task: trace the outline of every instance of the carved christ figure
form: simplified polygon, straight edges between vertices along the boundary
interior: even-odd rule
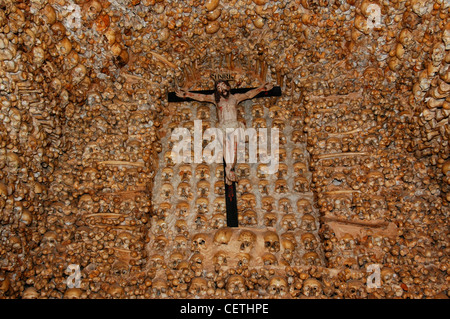
[[[226,184],[230,185],[238,180],[234,171],[237,158],[237,143],[233,143],[233,136],[226,134],[226,129],[231,128],[235,129],[244,128],[242,123],[238,122],[237,117],[237,105],[244,100],[251,99],[263,91],[270,91],[273,87],[273,85],[267,82],[259,87],[242,94],[231,94],[231,87],[228,81],[219,81],[215,83],[215,89],[213,94],[206,95],[206,94],[193,93],[185,90],[177,90],[176,93],[177,97],[185,98],[187,97],[202,102],[207,102],[215,104],[217,109],[219,122],[218,122],[217,126],[223,133],[223,141],[222,143],[223,151],[230,155],[225,157]],[[237,137],[239,142],[241,137],[238,132]],[[230,154],[234,154],[233,159],[232,160]],[[226,158],[231,159],[231,161],[227,162]]]

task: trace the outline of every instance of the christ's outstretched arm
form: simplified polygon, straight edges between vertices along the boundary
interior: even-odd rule
[[[178,90],[175,92],[178,97],[183,98],[190,98],[197,101],[204,102],[214,103],[214,96],[213,94],[207,95],[205,94],[193,93],[186,90]]]
[[[249,91],[243,94],[236,94],[234,95],[236,99],[238,102],[239,103],[242,101],[249,99],[251,99],[260,93],[264,91],[268,91],[272,89],[273,87],[273,85],[269,83],[265,83],[259,87]]]

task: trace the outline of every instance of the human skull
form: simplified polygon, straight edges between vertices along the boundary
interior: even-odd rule
[[[162,199],[167,200],[171,199],[174,194],[174,190],[172,185],[167,183],[166,183],[162,185],[161,190]]]
[[[183,198],[187,199],[191,199],[192,198],[192,194],[190,184],[186,182],[181,182],[178,186],[177,191],[178,195]]]
[[[155,241],[154,239],[153,249],[158,250],[164,250],[166,247],[168,243],[168,239],[163,235],[158,235],[160,236],[156,236]],[[167,228],[167,226],[166,224],[164,228]]]
[[[207,180],[210,176],[210,170],[208,165],[204,164],[199,164],[196,169],[195,171],[195,175],[197,179],[201,180],[205,179]]]
[[[276,174],[278,179],[283,179],[287,177],[288,170],[288,166],[284,163],[280,163],[279,165],[278,163],[278,169],[277,174]]]
[[[302,198],[297,201],[297,208],[299,213],[302,214],[311,213],[312,211],[311,202],[308,200],[304,198]]]
[[[307,168],[306,164],[302,162],[296,162],[293,166],[295,174],[298,176],[302,176],[304,174],[308,171]]]
[[[178,251],[176,251],[172,253],[169,258],[169,263],[170,267],[174,270],[178,270],[179,268],[179,266],[182,260],[184,259],[182,254]]]
[[[236,274],[229,276],[227,283],[227,291],[232,294],[235,295],[242,295],[242,294],[246,289],[245,282],[244,278],[240,275]]]
[[[199,233],[195,235],[192,238],[191,242],[192,242],[191,246],[191,250],[194,252],[197,252],[205,250],[207,247],[207,235],[203,233]]]
[[[261,194],[269,195],[269,181],[265,180],[260,180],[262,181],[259,181],[258,187]]]
[[[199,253],[196,253],[192,255],[190,259],[190,263],[191,267],[193,265],[200,267],[202,267],[204,259],[204,257],[203,255]]]
[[[22,299],[37,299],[41,296],[40,295],[37,291],[35,287],[27,287],[22,294]]]
[[[255,195],[250,193],[247,193],[240,196],[241,207],[242,205],[243,209],[252,208],[256,206],[256,199]]]
[[[292,151],[292,157],[295,163],[296,163],[304,161],[305,158],[304,151],[303,151],[299,148],[294,148]]]
[[[251,249],[256,241],[256,234],[248,230],[242,230],[239,235],[238,240],[241,244],[239,249],[244,250],[248,248]]]
[[[164,202],[160,204],[157,210],[157,216],[160,218],[164,218],[168,216],[172,206],[170,203]]]
[[[239,164],[236,171],[239,178],[247,178],[250,174],[250,168],[249,164],[243,163],[244,164]]]
[[[222,213],[218,213],[213,215],[210,221],[210,224],[211,228],[216,229],[218,229],[224,227],[226,224],[226,218],[224,214]]]
[[[317,297],[321,295],[322,293],[322,286],[321,282],[314,278],[309,278],[304,281],[302,291],[305,296],[310,297]]]
[[[271,231],[267,231],[264,235],[264,245],[266,249],[270,252],[278,252],[280,249],[280,242],[279,237],[275,232]]]
[[[274,119],[272,122],[272,127],[277,128],[281,131],[283,131],[286,125],[285,121],[280,119]],[[281,142],[280,144],[282,145]]]
[[[214,211],[221,213],[225,212],[226,208],[226,204],[225,199],[224,197],[217,197],[214,201]]]
[[[172,168],[170,167],[165,167],[162,171],[162,180],[164,181],[168,181],[173,177],[174,173]]]
[[[163,256],[159,254],[152,254],[154,255],[150,256],[150,266],[153,267],[162,267],[165,263],[164,256]]]
[[[200,214],[208,213],[209,202],[208,198],[204,197],[200,197],[196,199],[195,206],[197,213],[202,213]]]
[[[266,120],[263,118],[255,118],[253,121],[252,126],[254,129],[265,128],[267,127]]]
[[[247,226],[252,226],[257,224],[257,216],[256,212],[250,209],[247,209],[243,214],[238,216],[238,220],[240,221],[242,225]]]
[[[233,233],[233,230],[227,227],[223,227],[225,228],[218,229],[215,233],[214,238],[214,243],[218,245],[228,245],[228,243],[229,243]]]
[[[208,120],[210,117],[210,108],[207,106],[206,105],[199,107],[197,110],[197,118],[203,120]]]
[[[207,225],[207,220],[206,216],[202,213],[199,214],[198,213],[195,219],[195,223],[196,229],[197,230],[205,229]]]
[[[305,250],[312,251],[313,251],[317,248],[318,244],[317,238],[311,233],[304,233],[301,237],[301,241]]]
[[[266,213],[264,216],[264,225],[267,227],[274,227],[277,222],[277,214],[275,213]]]
[[[249,180],[244,178],[245,179],[240,179],[238,182],[238,187],[237,189],[240,194],[244,194],[252,191],[252,187],[250,182]]]
[[[257,168],[257,177],[261,179],[263,179],[267,177],[268,168],[267,164],[259,164]]]
[[[278,156],[280,164],[286,160],[287,152],[286,154],[286,149],[282,147],[279,147],[279,148],[275,150],[275,155]]]
[[[186,121],[183,126],[183,127],[188,129],[189,130],[191,135],[194,133],[194,122],[192,121]]]
[[[281,245],[283,249],[282,255],[286,260],[290,261],[293,257],[293,253],[295,250],[295,245],[292,240],[291,240],[287,238],[282,238],[281,241]]]
[[[298,229],[298,224],[294,214],[287,214],[282,217],[282,219],[281,224],[284,230],[286,231],[295,230],[297,227]]]
[[[197,183],[197,194],[198,196],[202,196],[206,197],[209,196],[209,192],[210,186],[209,182],[205,180],[202,180]]]
[[[225,193],[225,185],[223,180],[218,180],[220,181],[215,182],[214,186],[214,190],[215,194],[219,196],[223,196]]]
[[[321,264],[320,259],[317,253],[312,251],[308,252],[303,255],[303,261],[308,265],[315,265],[317,266]]]
[[[187,216],[187,214],[190,210],[189,203],[185,201],[182,201],[178,203],[176,207],[177,217],[183,217]]]
[[[187,224],[186,220],[182,219],[178,219],[175,224],[175,229],[177,233],[182,234],[187,230]]]
[[[312,231],[316,230],[317,226],[316,225],[315,218],[310,214],[307,213],[303,215],[301,219],[302,220],[301,225],[301,229],[305,231]]]
[[[365,286],[362,281],[358,280],[351,280],[347,282],[347,287],[344,294],[345,298],[350,299],[363,299],[367,297],[367,293],[365,287]]]
[[[178,155],[171,151],[167,151],[164,155],[164,163],[166,167],[170,167],[174,166],[174,158]]]
[[[265,266],[278,265],[278,262],[276,257],[271,253],[264,253],[262,256],[263,263]]]
[[[383,267],[380,274],[381,276],[382,284],[387,285],[392,285],[395,281],[395,279],[397,276],[393,269],[388,267]]]
[[[82,294],[82,290],[79,288],[68,288],[64,294],[64,299],[80,299],[80,298]]]
[[[155,225],[155,233],[159,234],[164,233],[167,231],[168,226],[166,221],[165,218],[162,218],[158,219]],[[125,237],[126,236],[128,236],[127,233],[123,232],[124,233],[120,233],[124,236],[124,238],[127,238],[127,241],[129,237]]]
[[[228,256],[226,252],[222,251],[219,251],[214,255],[213,260],[214,263],[223,266],[221,265],[226,265],[229,257]]]
[[[217,179],[222,179],[223,181],[224,177],[224,172],[223,167],[222,165],[218,165],[216,168],[215,175]]]
[[[177,235],[174,239],[175,247],[177,249],[182,250],[187,248],[188,246],[188,241],[186,237],[181,235]]]
[[[292,133],[292,139],[291,139],[293,143],[301,143],[303,135],[303,133],[299,130],[294,130]]]
[[[78,203],[78,207],[80,210],[84,210],[90,212],[92,207],[94,204],[94,202],[89,194],[83,194],[79,199]]]
[[[205,296],[208,288],[206,279],[201,277],[196,277],[191,280],[191,283],[189,287],[189,293],[194,295],[197,296]]]
[[[44,245],[48,247],[53,248],[58,244],[58,238],[57,233],[56,233],[52,231],[48,231],[43,235],[43,239],[42,241]]]
[[[129,267],[128,263],[123,260],[119,260],[116,260],[112,266],[111,270],[113,275],[118,276],[126,276],[129,272]]]
[[[275,105],[269,108],[269,117],[273,119],[274,118],[278,118],[282,116],[283,114],[282,110],[279,106]]]
[[[251,258],[250,254],[246,253],[240,253],[236,255],[237,259],[237,267],[248,266],[249,263]]]
[[[332,153],[336,153],[341,151],[341,146],[342,144],[339,138],[335,137],[331,137],[327,139],[326,144],[326,148],[327,152]]]
[[[161,278],[157,278],[159,279],[154,280],[152,284],[152,297],[155,298],[166,298],[167,296],[168,288],[167,281]]]
[[[265,211],[270,212],[273,210],[274,210],[274,198],[271,196],[266,196],[262,198],[262,207]]]
[[[181,181],[188,182],[189,182],[192,176],[192,173],[191,166],[186,164],[187,165],[181,165],[179,169],[179,175],[181,179]]]
[[[273,296],[278,295],[282,297],[286,296],[288,292],[288,286],[287,282],[284,277],[279,276],[275,276],[270,279],[269,284],[267,288],[267,292],[271,295]]]
[[[353,250],[355,247],[355,241],[352,235],[346,232],[340,241],[340,245],[341,249],[346,250]]]
[[[299,176],[295,178],[294,185],[294,190],[301,193],[308,192],[309,190],[309,183],[306,177],[302,176]]]
[[[284,194],[288,192],[288,188],[287,181],[283,179],[277,179],[275,183],[275,192],[280,194]]]
[[[262,117],[264,116],[264,110],[263,106],[258,104],[254,104],[252,107],[252,116],[253,118]]]
[[[279,200],[278,205],[279,211],[287,214],[290,213],[292,213],[292,206],[289,198],[283,198]]]

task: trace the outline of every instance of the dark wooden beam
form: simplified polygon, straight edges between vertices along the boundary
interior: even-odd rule
[[[281,96],[281,87],[277,86],[275,86],[269,91],[264,91],[260,93],[256,96],[253,98],[270,97],[274,97]],[[194,101],[193,99],[189,98],[181,98],[177,96],[175,92],[168,92],[168,102],[179,102]],[[250,90],[255,89],[253,88],[234,88],[236,89],[231,89],[231,94],[236,94],[236,93],[240,94],[245,93]],[[214,90],[198,90],[196,91],[191,91],[189,92],[202,94],[209,95],[214,93]]]
[[[226,170],[225,168],[226,164],[224,159],[223,161],[224,173],[225,191],[226,207],[227,227],[238,227],[238,216],[237,201],[236,186],[236,182],[231,182],[233,183],[229,186],[226,182]]]

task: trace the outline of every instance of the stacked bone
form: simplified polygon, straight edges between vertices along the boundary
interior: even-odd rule
[[[449,3],[442,0],[337,1],[195,0],[186,1],[136,0],[126,3],[116,0],[68,0],[20,1],[0,0],[0,38],[1,174],[0,181],[1,245],[0,296],[10,298],[43,298],[112,296],[147,297],[170,293],[176,296],[199,295],[202,290],[221,297],[232,291],[236,296],[271,296],[266,289],[271,286],[297,297],[365,298],[368,292],[378,297],[426,298],[449,295],[443,284],[448,273],[449,146],[448,141],[448,65]],[[353,240],[349,236],[338,246],[331,219],[322,221],[321,235],[328,254],[328,266],[345,267],[324,269],[314,266],[300,266],[280,249],[275,255],[279,266],[289,263],[280,279],[273,268],[246,271],[241,267],[203,274],[196,268],[180,266],[181,272],[167,269],[163,277],[151,272],[146,275],[127,276],[141,268],[146,234],[140,230],[143,215],[151,208],[151,202],[142,194],[143,180],[152,179],[158,162],[157,153],[161,148],[159,132],[161,118],[172,119],[163,97],[178,84],[190,89],[211,89],[208,73],[217,64],[228,70],[241,69],[234,86],[255,86],[265,79],[282,86],[286,104],[274,105],[287,110],[286,119],[311,110],[307,96],[328,97],[363,90],[363,111],[356,111],[354,120],[371,119],[377,122],[369,136],[350,135],[338,138],[353,152],[361,152],[371,144],[379,161],[344,157],[340,163],[324,158],[310,162],[315,201],[306,196],[313,208],[328,213],[323,197],[345,189],[342,174],[324,186],[329,165],[354,165],[345,181],[356,193],[350,211],[345,200],[339,200],[341,220],[357,219],[358,223],[396,223],[399,233],[388,240],[375,232],[359,239],[353,235],[356,251],[345,249]],[[241,182],[241,197],[250,203],[256,200],[255,218],[250,209],[241,222],[257,235],[257,243],[264,243],[264,235],[257,233],[273,221],[273,215],[263,209],[262,197],[272,196],[274,203],[267,200],[277,211],[275,228],[281,242],[285,239],[282,219],[291,205],[298,223],[302,212],[295,212],[300,194],[295,192],[292,173],[302,170],[307,161],[296,164],[296,154],[305,154],[300,144],[290,151],[286,146],[288,177],[282,176],[271,194],[263,195],[268,178],[258,176],[251,184],[251,191]],[[209,211],[189,213],[202,230],[204,218],[211,217],[211,233],[224,224],[224,207],[210,182]],[[367,264],[382,263],[383,287],[371,292],[363,283]],[[81,264],[82,290],[67,290],[65,269],[70,263]],[[134,232],[144,241],[129,249],[134,238],[108,239],[109,231]],[[121,113],[115,103],[106,102],[116,96],[123,102],[131,102],[138,107]],[[201,182],[195,190],[193,197],[203,198],[208,184]],[[120,249],[131,255],[135,249],[140,259],[136,260],[122,255],[123,263],[118,263]],[[115,137],[105,134],[105,121],[118,133]],[[317,137],[321,147],[319,157],[327,146],[324,137]],[[303,254],[300,232],[295,253]],[[134,211],[122,220],[113,218],[130,210]],[[258,173],[258,167],[250,167],[250,177]],[[120,229],[116,226],[137,226],[135,230]],[[290,123],[294,130],[302,130],[302,125]],[[101,250],[102,240],[112,249]],[[248,168],[244,164],[239,170],[245,175]],[[144,166],[128,165],[143,160]],[[180,211],[186,209],[186,203],[180,203]],[[196,209],[191,200],[187,209]],[[284,135],[294,141],[294,133]],[[135,156],[135,149],[145,152]],[[141,126],[142,121],[155,125]],[[92,218],[95,213],[108,214]],[[236,232],[231,241],[239,238]]]
[[[405,152],[404,147],[410,140],[400,134],[406,119],[397,117],[390,110],[391,105],[402,105],[402,97],[385,89],[384,96],[390,96],[389,101],[374,91],[370,94],[358,92],[336,96],[310,95],[305,98],[308,115],[305,119],[309,150],[312,156],[313,178],[313,188],[317,195],[322,224],[320,232],[323,240],[327,266],[348,273],[366,272],[374,266],[380,267],[384,285],[375,288],[367,286],[365,281],[357,280],[359,291],[354,297],[362,298],[369,293],[390,298],[397,296],[433,296],[439,294],[445,286],[442,274],[432,285],[410,288],[413,279],[408,274],[409,270],[419,277],[431,270],[436,275],[439,271],[432,264],[446,258],[429,243],[431,239],[423,229],[423,223],[440,228],[435,222],[427,223],[426,211],[435,210],[438,219],[442,218],[435,207],[441,207],[437,183],[429,180],[425,165]],[[418,238],[422,238],[421,245],[414,250],[417,257],[413,257],[414,252],[399,254],[403,247],[415,247]],[[404,238],[404,223],[415,225],[407,239]],[[408,263],[403,257],[422,261],[409,266],[398,267]],[[362,77],[364,85],[377,86],[376,82],[368,83],[367,77]],[[344,286],[355,285],[355,280],[350,276]],[[398,209],[402,209],[407,214],[398,214]],[[405,198],[399,202],[391,199]],[[425,256],[436,256],[430,260]]]
[[[119,297],[125,294],[131,296],[137,293],[134,280],[142,283],[146,276],[143,272],[143,267],[146,263],[145,245],[152,208],[151,200],[154,160],[157,156],[158,144],[155,124],[159,125],[148,105],[139,105],[139,95],[101,95],[94,93],[89,95],[88,101],[83,108],[77,109],[67,123],[67,129],[75,133],[67,138],[71,146],[65,155],[69,165],[64,172],[67,176],[66,180],[55,182],[53,188],[60,188],[69,195],[68,202],[70,206],[69,213],[72,217],[72,223],[76,226],[73,230],[72,237],[64,243],[64,253],[70,256],[66,263],[80,266],[83,271],[83,280],[78,292],[87,291],[88,297],[95,298],[102,291],[104,297]],[[57,212],[49,211],[47,215],[52,216]],[[77,292],[70,290],[71,295]]]
[[[27,15],[26,5],[21,4],[3,3],[0,9],[0,127],[1,132],[0,181],[1,196],[0,203],[1,234],[0,247],[2,257],[0,269],[1,286],[0,297],[15,298],[21,295],[27,285],[36,283],[40,287],[46,286],[51,272],[57,272],[51,259],[43,256],[49,253],[48,249],[40,247],[41,243],[49,238],[44,235],[50,231],[45,217],[47,200],[51,199],[52,195],[48,184],[54,179],[55,169],[58,165],[58,159],[65,147],[65,142],[62,136],[61,124],[64,119],[62,110],[67,103],[68,91],[62,90],[61,83],[58,78],[65,71],[59,71],[56,66],[60,67],[57,51],[53,56],[50,52],[56,41],[48,36],[49,25],[38,16],[31,17]],[[33,280],[36,273],[40,274],[40,279]]]
[[[249,143],[247,139],[245,161],[236,165],[239,228],[226,228],[224,176],[222,162],[216,163],[206,162],[207,158],[201,163],[194,163],[193,144],[183,152],[175,152],[175,144],[179,139],[171,136],[176,129],[186,128],[185,140],[189,137],[194,141],[195,120],[202,120],[203,130],[215,126],[217,120],[216,111],[212,105],[199,103],[179,104],[174,105],[174,115],[166,127],[167,133],[162,143],[161,163],[156,174],[153,201],[157,208],[150,234],[149,252],[153,252],[148,266],[155,272],[158,267],[170,269],[173,277],[187,267],[195,272],[196,280],[203,283],[225,271],[242,273],[242,271],[260,273],[262,266],[278,274],[277,281],[286,283],[285,266],[323,266],[323,255],[319,245],[317,217],[312,203],[313,195],[309,189],[308,157],[300,131],[292,128],[302,124],[300,116],[287,123],[290,106],[287,99],[274,100],[246,102],[238,107],[238,118],[254,130],[275,128],[279,130],[280,149],[276,150],[266,149],[267,153],[279,157],[279,169],[274,173],[268,174],[268,164],[249,163]],[[270,296],[278,290],[268,283],[257,291],[241,275],[242,283],[238,285],[227,282],[228,289],[215,291],[212,287],[201,291],[200,295],[212,297],[238,293],[245,297],[251,290],[253,295]],[[166,286],[163,296],[191,296],[198,288],[186,288]],[[166,281],[167,275],[162,269],[156,276],[159,281]],[[204,148],[211,140],[207,138],[201,143]],[[161,291],[155,290],[155,296],[161,296]],[[176,158],[185,160],[177,163]],[[287,296],[284,289],[281,296]],[[237,276],[228,279],[235,281]]]

